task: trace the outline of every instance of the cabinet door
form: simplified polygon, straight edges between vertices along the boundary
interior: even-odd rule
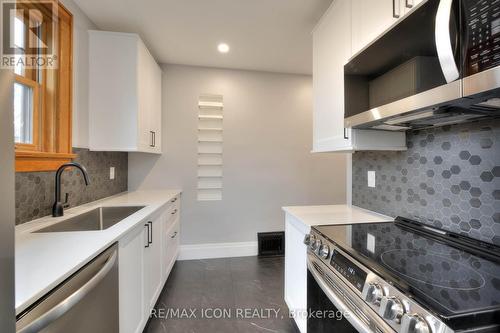
[[[309,228],[304,225],[291,216],[287,215],[285,225],[285,292],[285,300],[292,314],[295,311],[300,314],[307,309],[307,247],[303,242],[305,234],[309,232]],[[294,319],[301,333],[306,333],[307,327],[307,320],[306,316],[298,315]]]
[[[344,72],[343,67],[351,55],[351,9],[350,0],[337,0],[329,9],[316,28],[313,33],[313,85],[314,101],[313,124],[313,151],[329,151],[342,150],[351,146],[350,137],[344,130]]]
[[[355,54],[366,46],[380,35],[399,19],[404,15],[404,8],[405,0],[352,0],[352,48],[353,54]]]
[[[166,281],[174,264],[177,258],[179,250],[180,240],[180,224],[179,215],[177,214],[175,215],[173,224],[167,230],[165,233],[165,257],[163,261],[165,263],[164,270],[164,275]]]
[[[132,151],[138,149],[138,133],[137,129],[138,123],[138,83],[141,79],[138,75],[137,64],[139,55],[137,45],[138,37],[134,35],[99,31],[89,31],[89,105],[88,109],[89,117],[89,149],[99,151]]]
[[[134,333],[141,332],[147,318],[144,311],[144,297],[143,288],[144,282],[143,278],[144,266],[144,259],[143,254],[146,244],[147,229],[142,225],[119,240],[119,309],[120,333]]]
[[[138,63],[137,67],[138,75],[138,106],[139,104],[138,113],[138,128],[139,146],[141,151],[151,151],[153,141],[153,137],[150,118],[152,101],[151,103],[151,66],[150,55],[148,51],[142,43],[139,43],[138,50]]]
[[[145,263],[145,276],[144,293],[146,298],[145,305],[146,315],[149,316],[151,310],[154,306],[162,288],[162,272],[161,263],[162,241],[162,230],[163,218],[160,216],[148,221],[149,227],[149,246],[144,249]]]
[[[162,137],[161,133],[162,125],[162,100],[161,96],[162,92],[161,88],[162,86],[162,71],[160,67],[156,63],[152,57],[151,59],[152,63],[151,78],[151,91],[150,126],[153,133],[153,151],[157,153],[162,153]]]

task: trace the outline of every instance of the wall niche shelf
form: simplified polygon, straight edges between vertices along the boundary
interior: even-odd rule
[[[199,112],[198,117],[198,146],[197,201],[217,201],[222,200],[223,180],[223,95],[200,95],[198,105]]]
[[[223,118],[223,116],[215,115],[199,115],[198,118],[201,119],[217,119],[222,120]]]
[[[221,128],[198,128],[199,131],[223,131],[223,129]]]

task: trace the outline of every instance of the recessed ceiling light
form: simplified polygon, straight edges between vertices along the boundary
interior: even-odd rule
[[[222,43],[218,44],[217,48],[220,53],[228,53],[230,49],[229,45],[225,43]]]

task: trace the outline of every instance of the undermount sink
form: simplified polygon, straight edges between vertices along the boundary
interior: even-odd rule
[[[145,207],[146,206],[116,206],[114,207],[100,207],[82,214],[72,217],[63,221],[39,230],[35,231],[35,233],[59,232],[84,231],[105,230]]]

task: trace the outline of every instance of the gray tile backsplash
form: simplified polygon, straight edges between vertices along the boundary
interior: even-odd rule
[[[408,150],[404,152],[357,152],[353,154],[353,204],[368,209],[392,216],[402,216],[415,219],[441,228],[495,244],[500,245],[500,119],[411,132],[407,133]],[[367,187],[367,173],[370,169],[376,171],[376,188]]]
[[[83,204],[122,192],[127,190],[128,164],[128,154],[120,152],[92,152],[86,149],[79,149],[75,148],[73,152],[79,156],[74,161],[85,166],[90,176],[90,185],[86,187],[80,171],[68,169],[64,172],[62,178],[62,199],[64,200],[65,193],[69,193],[69,202],[71,207]],[[55,172],[32,172],[28,173],[16,173],[16,224],[27,222],[51,214],[52,205],[54,201]],[[115,180],[109,180],[110,167],[115,167]]]

